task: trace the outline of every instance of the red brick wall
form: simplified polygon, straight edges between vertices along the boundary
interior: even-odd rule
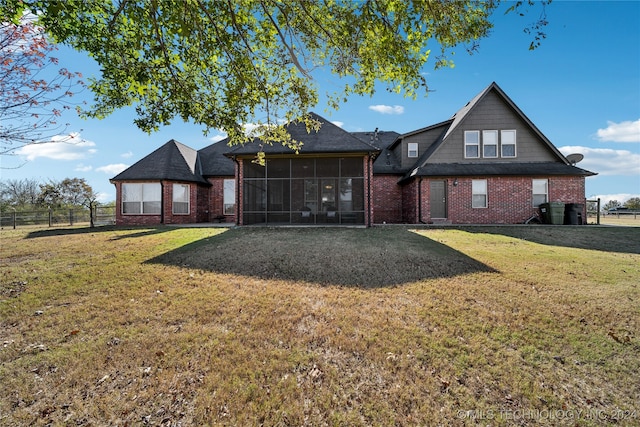
[[[424,180],[421,184],[419,179],[415,179],[402,186],[402,202],[403,206],[402,211],[402,222],[414,224],[420,222],[418,206],[419,187],[424,187]]]
[[[532,206],[532,179],[548,179],[549,187],[549,202],[578,203],[585,205],[585,177],[495,177],[487,179],[488,191],[488,208],[471,208],[471,178],[457,178],[457,185],[453,185],[456,177],[450,177],[437,179],[447,179],[447,204],[448,220],[454,224],[512,224],[522,223],[538,210]],[[397,184],[397,176],[387,175],[377,175],[371,179],[371,165],[365,157],[365,190],[371,182],[371,204],[366,190],[365,193],[365,206],[371,206],[367,211],[366,224],[377,223],[417,223],[430,221],[429,200],[429,179],[415,179],[402,187]],[[173,181],[163,181],[164,215],[123,215],[121,207],[122,203],[121,182],[115,183],[116,191],[116,225],[148,225],[208,222],[223,214],[224,178],[210,178],[211,187],[190,183],[191,194],[190,215],[173,215],[172,208]],[[236,215],[226,216],[226,222],[236,223]],[[242,187],[237,185],[236,189],[242,201]],[[241,215],[237,216],[238,222],[241,226]],[[235,206],[238,214],[241,206]],[[587,217],[583,210],[582,217]],[[417,205],[419,197],[421,205]]]
[[[122,182],[115,182],[116,191],[116,225],[130,226],[135,225],[158,225],[162,223],[162,215],[122,215]]]
[[[549,201],[556,202],[585,204],[584,177],[493,177],[487,179],[488,195],[487,208],[472,208],[472,178],[457,178],[458,185],[454,187],[455,177],[448,177],[447,182],[447,202],[448,220],[454,224],[515,224],[522,223],[537,211],[532,202],[532,179],[548,179],[549,191]],[[429,213],[428,180],[424,179],[422,189],[423,220],[427,222],[431,219]],[[480,176],[476,179],[485,179]]]
[[[196,217],[196,222],[200,223],[209,222],[210,214],[209,216],[210,208],[209,209],[210,201],[210,187],[202,185],[197,186],[197,194]]]
[[[209,192],[208,218],[207,221],[213,221],[218,217],[225,216],[223,222],[232,223],[236,222],[236,215],[224,215],[224,179],[236,179],[233,177],[217,177],[207,179],[211,185]],[[236,187],[236,192],[239,190]],[[238,207],[236,205],[236,212]]]
[[[197,223],[198,194],[198,185],[194,183],[190,183],[169,181],[162,181],[163,189],[163,202],[164,224],[178,224]],[[173,183],[178,184],[188,184],[190,189],[190,195],[189,214],[173,214],[172,208],[173,194]]]
[[[120,182],[115,183],[116,189],[116,225],[147,225],[195,223],[203,220],[202,209],[208,202],[208,192],[206,187],[198,184],[181,182],[167,181],[161,181],[162,189],[163,215],[151,215],[147,214],[141,215],[122,215],[122,194]],[[190,187],[190,210],[189,214],[172,214],[173,186],[174,183],[188,184]]]
[[[402,208],[403,204],[402,189],[397,183],[400,177],[396,175],[376,175],[373,177],[372,188],[373,210],[375,224],[390,223],[403,223]]]

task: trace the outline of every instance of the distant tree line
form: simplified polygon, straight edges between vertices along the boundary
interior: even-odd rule
[[[628,210],[640,211],[640,197],[634,197],[627,200],[626,202],[622,203],[616,200],[611,200],[603,205],[603,211],[607,211],[614,208],[624,207],[630,209]]]
[[[12,179],[0,181],[0,211],[4,212],[8,210],[25,211],[40,209],[81,208],[88,208],[95,204],[97,195],[84,178],[67,178],[60,180],[51,179],[46,182],[40,182],[34,179]]]

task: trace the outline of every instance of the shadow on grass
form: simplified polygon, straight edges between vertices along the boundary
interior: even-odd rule
[[[606,227],[590,226],[564,226],[542,225],[532,225],[530,226],[461,226],[456,228],[473,233],[502,235],[538,243],[538,244],[595,250],[609,252],[640,254],[640,227],[632,227],[610,226]]]
[[[170,227],[158,226],[149,227],[149,226],[132,227],[110,226],[100,226],[96,227],[58,228],[51,228],[29,232],[26,237],[27,239],[45,237],[68,235],[91,234],[106,232],[123,231],[139,231],[132,233],[114,235],[111,240],[119,240],[123,239],[141,237],[162,233],[172,230]]]
[[[334,229],[328,228],[241,228],[229,230],[216,236],[201,240],[151,259],[147,263],[163,264],[266,279],[301,281],[332,285],[352,286],[371,288],[399,285],[426,279],[445,278],[480,272],[494,272],[495,270],[447,246],[409,231],[405,228]]]

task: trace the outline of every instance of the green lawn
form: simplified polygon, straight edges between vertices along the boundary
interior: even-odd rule
[[[96,228],[0,231],[0,425],[267,425],[357,425],[568,425],[640,425],[640,227],[546,226],[421,228],[393,226],[364,229],[332,228]]]

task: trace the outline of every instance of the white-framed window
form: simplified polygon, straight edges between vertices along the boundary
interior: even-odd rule
[[[487,208],[487,180],[472,180],[472,208]]]
[[[501,157],[516,157],[516,130],[501,130]]]
[[[465,131],[464,134],[465,154],[465,158],[479,158],[480,154],[479,148],[480,146],[480,131]]]
[[[532,179],[532,192],[533,206],[537,207],[542,204],[548,202],[548,179]]]
[[[189,214],[190,210],[190,186],[187,184],[173,184],[172,210],[173,214]]]
[[[223,199],[223,213],[226,215],[233,215],[235,212],[235,179],[225,179],[223,183],[224,190]]]
[[[488,158],[494,158],[498,157],[498,130],[483,130],[482,135],[483,157]]]
[[[162,191],[160,183],[124,183],[122,186],[122,214],[161,214],[161,195]]]
[[[408,143],[408,157],[411,158],[417,158],[418,156],[418,143]]]

